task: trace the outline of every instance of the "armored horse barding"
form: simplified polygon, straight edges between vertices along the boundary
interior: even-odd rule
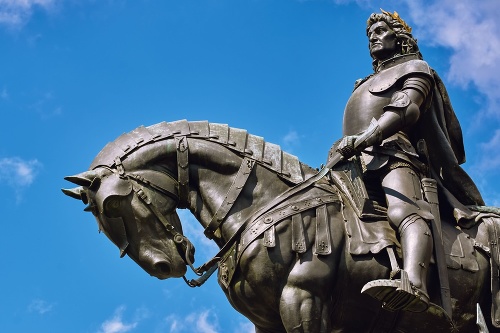
[[[160,279],[184,276],[189,265],[200,274],[213,271],[217,264],[219,282],[231,305],[255,325],[257,333],[308,332],[476,332],[476,302],[485,310],[491,307],[487,223],[479,223],[471,229],[462,231],[445,222],[443,231],[447,256],[453,309],[453,323],[448,321],[445,314],[436,310],[418,313],[384,310],[376,300],[360,293],[362,286],[369,281],[390,276],[391,266],[385,248],[397,248],[398,242],[392,230],[384,219],[377,218],[362,222],[346,184],[333,185],[329,179],[345,179],[334,174],[323,177],[309,186],[296,186],[314,176],[317,172],[262,138],[225,125],[182,121],[137,128],[108,144],[93,161],[88,172],[65,178],[80,186],[63,192],[88,204],[85,210],[94,213],[100,229],[119,247],[121,256],[128,255],[148,273]],[[175,208],[188,208],[205,229],[205,235],[215,241],[221,250],[211,262],[194,269],[194,247],[184,235]],[[431,302],[439,304],[439,287],[430,282]],[[363,227],[367,222],[377,226],[375,237]],[[499,331],[489,324],[489,311],[485,311],[490,331]],[[430,281],[436,280],[436,272],[431,270]],[[188,284],[199,285],[200,280],[191,280]]]

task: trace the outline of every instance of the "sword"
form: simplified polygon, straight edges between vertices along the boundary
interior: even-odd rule
[[[434,219],[430,221],[431,225],[434,242],[434,248],[440,286],[442,306],[449,317],[452,321],[452,308],[447,266],[445,257],[440,216],[438,196],[437,183],[435,179],[428,177],[421,180],[424,192],[425,199],[429,203]],[[431,168],[426,144],[424,140],[419,140],[417,146],[419,153],[425,157],[427,161],[427,165],[429,169],[429,175],[431,172]]]
[[[479,333],[489,333],[489,331],[486,325],[486,322],[482,312],[479,304],[477,304],[477,316],[476,323],[478,327],[479,331]]]

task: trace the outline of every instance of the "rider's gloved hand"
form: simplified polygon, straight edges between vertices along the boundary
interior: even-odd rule
[[[350,158],[358,153],[358,149],[355,148],[355,144],[356,140],[359,136],[357,135],[350,135],[342,138],[336,149],[336,151],[340,153],[343,157],[345,160]]]

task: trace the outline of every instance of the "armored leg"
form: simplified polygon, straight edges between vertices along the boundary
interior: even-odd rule
[[[403,255],[403,263],[404,271],[406,271],[414,293],[422,302],[422,304],[413,304],[412,306],[414,311],[423,310],[427,308],[428,301],[427,288],[427,274],[433,245],[430,230],[426,222],[419,215],[409,215],[401,224],[400,233],[400,237]]]
[[[386,196],[388,208],[388,219],[391,224],[399,233],[403,256],[403,269],[400,273],[399,279],[371,281],[364,286],[362,292],[370,295],[383,302],[386,308],[396,310],[400,309],[417,312],[427,310],[429,299],[427,292],[427,275],[432,249],[432,237],[426,221],[433,218],[430,210],[430,206],[421,199],[420,184],[419,177],[409,168],[403,167],[392,170],[383,178],[382,183]]]

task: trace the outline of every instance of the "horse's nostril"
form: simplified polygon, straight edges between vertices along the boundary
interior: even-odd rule
[[[161,272],[163,274],[169,274],[171,270],[168,264],[164,262],[160,262],[155,264],[154,267],[157,272]]]

